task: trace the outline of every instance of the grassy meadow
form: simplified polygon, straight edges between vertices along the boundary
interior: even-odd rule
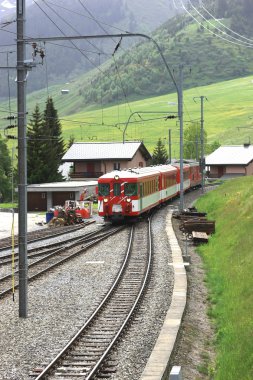
[[[217,189],[206,194],[198,200],[196,205],[199,211],[207,211],[208,219],[216,221],[216,231],[207,245],[203,245],[198,249],[204,260],[207,273],[207,285],[209,289],[210,305],[209,313],[215,325],[216,329],[217,371],[214,380],[231,380],[238,379],[249,380],[253,379],[253,341],[252,337],[253,325],[253,278],[252,274],[253,266],[252,254],[253,250],[253,236],[252,232],[253,220],[253,176],[227,181]]]
[[[27,95],[28,122],[37,102],[44,111],[47,95],[52,96],[62,124],[64,140],[68,142],[70,135],[74,136],[76,142],[81,141],[85,142],[96,141],[122,141],[124,127],[128,124],[125,136],[126,140],[143,140],[148,149],[152,153],[159,137],[164,138],[164,144],[168,145],[168,130],[171,129],[172,145],[172,156],[179,156],[179,124],[178,119],[172,119],[164,120],[162,111],[177,114],[177,97],[176,93],[108,106],[102,104],[95,104],[87,109],[82,109],[82,98],[79,94],[79,84],[76,80],[70,83],[50,87],[48,92],[43,90]],[[253,127],[252,123],[253,113],[253,84],[251,76],[201,87],[197,87],[184,91],[184,129],[193,121],[200,122],[200,101],[199,97],[203,95],[207,98],[204,103],[204,127],[207,133],[208,142],[219,141],[221,145],[231,144],[236,145],[253,140]],[[8,108],[7,103],[1,103],[0,109],[3,118],[7,115],[1,111]],[[69,94],[65,95],[60,94],[63,88],[69,88]],[[7,125],[5,120],[0,120],[0,129]],[[11,109],[15,109],[14,101]]]

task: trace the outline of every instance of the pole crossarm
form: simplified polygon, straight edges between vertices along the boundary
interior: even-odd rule
[[[133,116],[136,114],[138,115],[141,114],[166,114],[166,115],[170,113],[171,112],[161,111],[134,111],[136,112],[132,112],[129,117],[126,123],[125,122],[125,127],[123,133],[123,145],[125,142],[125,136],[126,130],[129,124],[132,117]],[[166,116],[163,117],[166,118]],[[144,119],[143,121],[145,121]]]
[[[182,212],[184,203],[183,196],[183,148],[183,90],[182,86],[183,76],[182,72],[183,70],[181,66],[180,71],[180,82],[178,86],[171,70],[163,54],[162,50],[157,42],[151,37],[145,34],[141,33],[130,33],[126,32],[128,33],[112,34],[101,35],[69,36],[62,36],[48,37],[26,38],[22,39],[22,43],[31,43],[40,41],[42,42],[59,41],[70,40],[93,39],[116,38],[121,38],[115,49],[113,55],[116,51],[120,45],[121,40],[124,38],[141,37],[147,39],[153,43],[156,47],[170,76],[171,79],[176,89],[178,100],[178,115],[180,122],[180,172],[181,170],[180,179],[180,209]]]
[[[71,40],[75,40],[86,39],[84,40],[93,39],[115,38],[117,37],[121,39],[125,38],[140,37],[145,38],[152,42],[156,47],[160,54],[174,85],[175,85],[177,92],[179,92],[178,87],[172,72],[168,64],[158,43],[151,37],[145,34],[141,33],[120,33],[122,34],[91,35],[69,36],[64,36],[46,37],[26,38],[22,40],[22,42],[30,44],[31,43],[39,41],[43,42],[58,41]],[[19,42],[19,40],[16,41]]]

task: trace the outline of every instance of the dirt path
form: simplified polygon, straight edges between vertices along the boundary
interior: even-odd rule
[[[183,321],[181,332],[172,359],[172,365],[178,365],[182,366],[183,376],[183,380],[213,379],[215,363],[214,341],[215,337],[214,329],[210,320],[207,315],[209,305],[208,302],[208,292],[205,283],[205,274],[204,265],[201,258],[196,252],[196,248],[192,243],[188,243],[187,250],[191,258],[191,262],[187,270],[188,286],[188,291],[187,306]],[[183,236],[178,227],[179,223],[177,219],[173,219],[173,226],[181,248],[185,254],[186,248],[186,244]],[[193,194],[187,198],[186,207],[189,207],[197,196]]]

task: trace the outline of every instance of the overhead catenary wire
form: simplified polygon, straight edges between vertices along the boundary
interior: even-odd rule
[[[119,80],[123,94],[124,94],[125,100],[128,106],[130,112],[132,113],[132,110],[128,100],[127,95],[124,88],[120,74],[118,66],[116,61],[115,58],[114,53],[112,56],[115,66],[116,70]]]
[[[58,13],[49,5],[48,6],[47,2],[44,0],[41,1],[55,14],[67,25],[71,28],[79,35],[80,35],[79,31],[70,23]],[[102,53],[105,54],[105,52],[104,52],[96,46],[96,45],[89,41],[87,41],[88,43],[96,49],[97,49],[98,53]],[[78,46],[77,49],[79,50]]]
[[[67,8],[62,6],[63,5],[56,4],[50,1],[46,0],[43,0],[50,4],[54,6],[68,11],[74,14],[76,14],[83,17],[87,19],[94,20],[94,17],[91,16],[91,17],[88,16],[79,12],[77,12],[72,9]],[[127,31],[123,29],[110,24],[106,23],[103,21],[96,19],[101,25],[104,25],[114,29],[118,31],[123,33],[127,33]]]
[[[126,31],[120,28],[114,26],[110,24],[104,22],[95,17],[92,13],[88,8],[89,7],[85,6],[81,0],[79,0],[80,5],[81,5],[90,16],[85,15],[78,12],[76,12],[60,5],[47,0],[42,0],[46,3],[52,4],[53,6],[58,7],[62,9],[66,10],[74,14],[76,14],[85,18],[92,20],[108,35],[108,31],[102,26],[104,25],[117,30],[124,33],[129,33],[129,31]],[[145,69],[152,71],[152,69],[147,66],[142,64],[141,66]],[[127,50],[123,48],[121,44],[120,47],[125,53],[126,51]],[[112,37],[111,39],[115,42],[115,41]],[[135,60],[136,62],[138,61],[136,60]]]
[[[106,73],[101,70],[84,52],[80,50],[78,46],[72,41],[70,41],[70,42],[91,64],[93,66],[104,75],[106,75]],[[43,9],[38,3],[33,0],[34,2],[41,10],[46,16],[56,27],[62,34],[65,38],[66,36],[66,35],[61,29],[51,18]]]

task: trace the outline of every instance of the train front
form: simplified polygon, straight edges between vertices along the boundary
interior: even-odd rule
[[[103,217],[105,221],[118,222],[128,220],[139,214],[138,213],[138,188],[137,184],[136,179],[133,174],[126,171],[114,171],[101,176],[98,180],[98,212],[99,216]]]

